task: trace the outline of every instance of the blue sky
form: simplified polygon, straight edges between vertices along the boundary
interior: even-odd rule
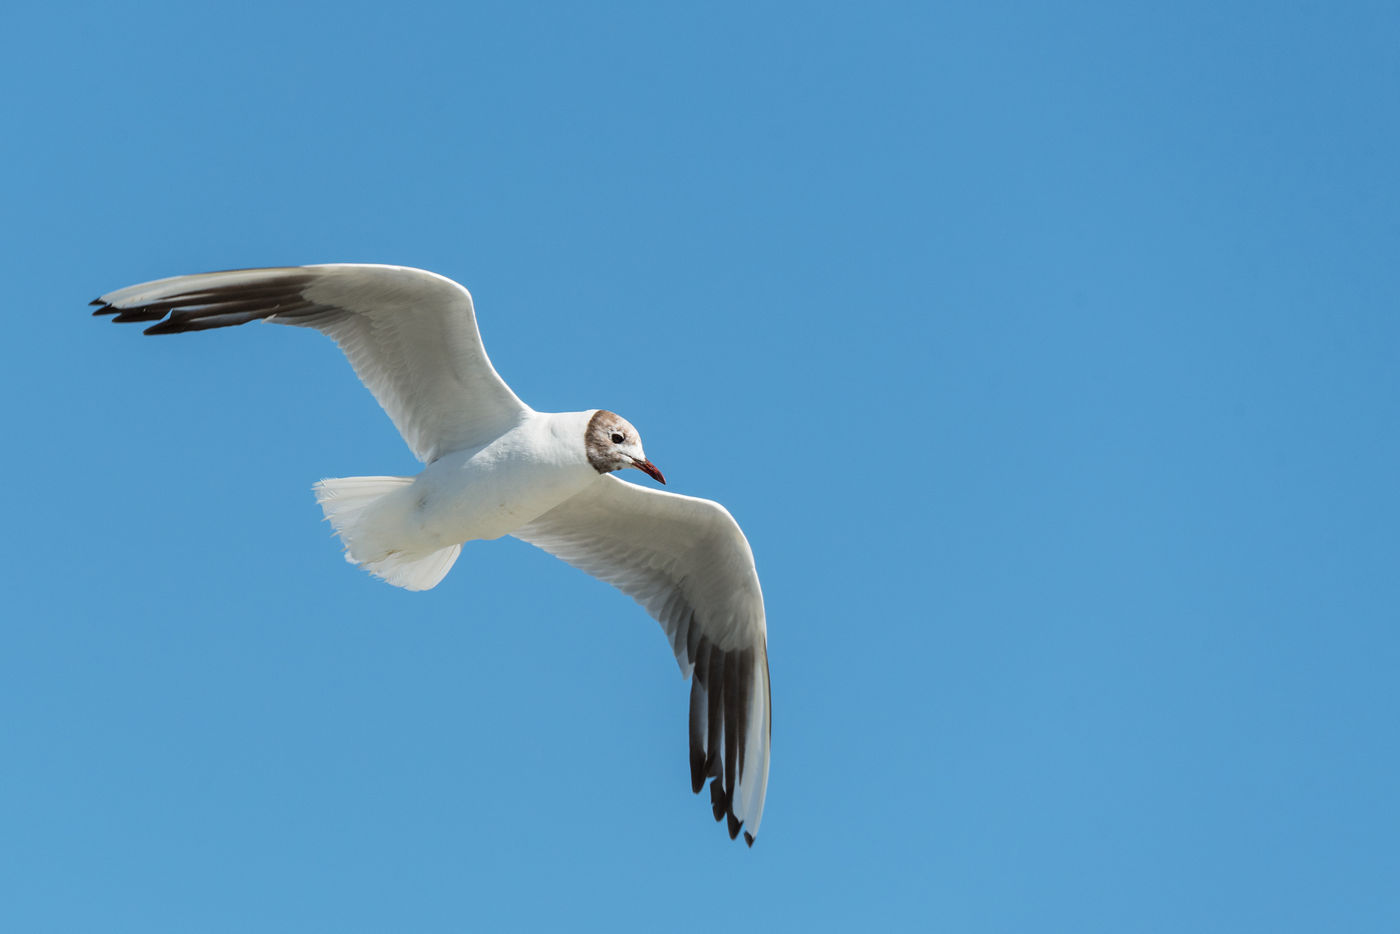
[[[5,621],[0,628],[0,928],[31,931],[331,931],[528,929],[1076,931],[1394,931],[1400,923],[1396,670],[1400,670],[1400,315],[1400,140],[1394,4],[813,4],[53,5],[8,7],[0,34],[0,229],[7,275]],[[527,402],[544,411],[610,407],[634,421],[674,490],[723,501],[750,535],[766,594],[775,710],[773,767],[762,835],[752,851],[729,842],[688,788],[683,684],[657,627],[627,598],[519,542],[473,544],[434,592],[395,591],[342,563],[309,491],[321,476],[414,473],[414,459],[328,340],[269,326],[156,339],[87,316],[89,298],[143,279],[222,268],[330,261],[390,262],[432,268],[469,286],[494,364]]]

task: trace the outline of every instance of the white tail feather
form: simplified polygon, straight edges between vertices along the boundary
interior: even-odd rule
[[[393,547],[393,543],[383,541],[372,509],[383,497],[413,483],[413,477],[348,477],[322,480],[313,486],[318,504],[345,547],[346,559],[393,585],[416,591],[429,589],[437,585],[448,572],[459,555],[460,544],[430,552],[403,552]]]

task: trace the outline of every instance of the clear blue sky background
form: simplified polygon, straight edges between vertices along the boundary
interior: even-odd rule
[[[0,20],[0,236],[6,270],[4,620],[0,635],[0,929],[16,931],[226,932],[548,930],[1371,931],[1399,930],[1400,384],[1400,12],[1393,3],[727,4],[10,4]],[[637,424],[674,490],[724,501],[752,539],[768,605],[776,727],[768,811],[753,850],[729,842],[688,788],[683,684],[656,625],[625,597],[517,541],[473,545],[434,592],[398,592],[343,563],[309,491],[321,476],[414,472],[416,462],[328,340],[267,326],[156,340],[87,316],[89,298],[143,279],[226,267],[375,260],[429,267],[471,287],[492,359],[537,409],[615,408]]]

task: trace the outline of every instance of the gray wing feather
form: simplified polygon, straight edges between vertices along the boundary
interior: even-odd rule
[[[731,838],[742,828],[750,845],[758,830],[765,800],[771,741],[771,698],[763,601],[751,550],[739,526],[722,506],[713,502],[641,487],[609,476],[512,534],[631,595],[661,624],[684,676],[692,677],[689,730],[692,788],[697,792],[711,779],[711,802],[715,820],[727,820]]]
[[[132,286],[104,295],[93,303],[100,306],[94,314],[113,314],[117,322],[155,322],[145,333],[164,334],[234,326],[257,320],[314,328],[331,337],[340,347],[362,381],[382,405],[414,453],[427,463],[444,453],[492,440],[530,411],[495,372],[480,340],[470,293],[457,282],[424,270],[357,263],[228,271],[176,277]]]

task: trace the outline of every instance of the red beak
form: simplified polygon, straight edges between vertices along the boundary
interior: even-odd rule
[[[648,460],[633,460],[632,466],[644,472],[664,486],[666,482],[661,472]]]

